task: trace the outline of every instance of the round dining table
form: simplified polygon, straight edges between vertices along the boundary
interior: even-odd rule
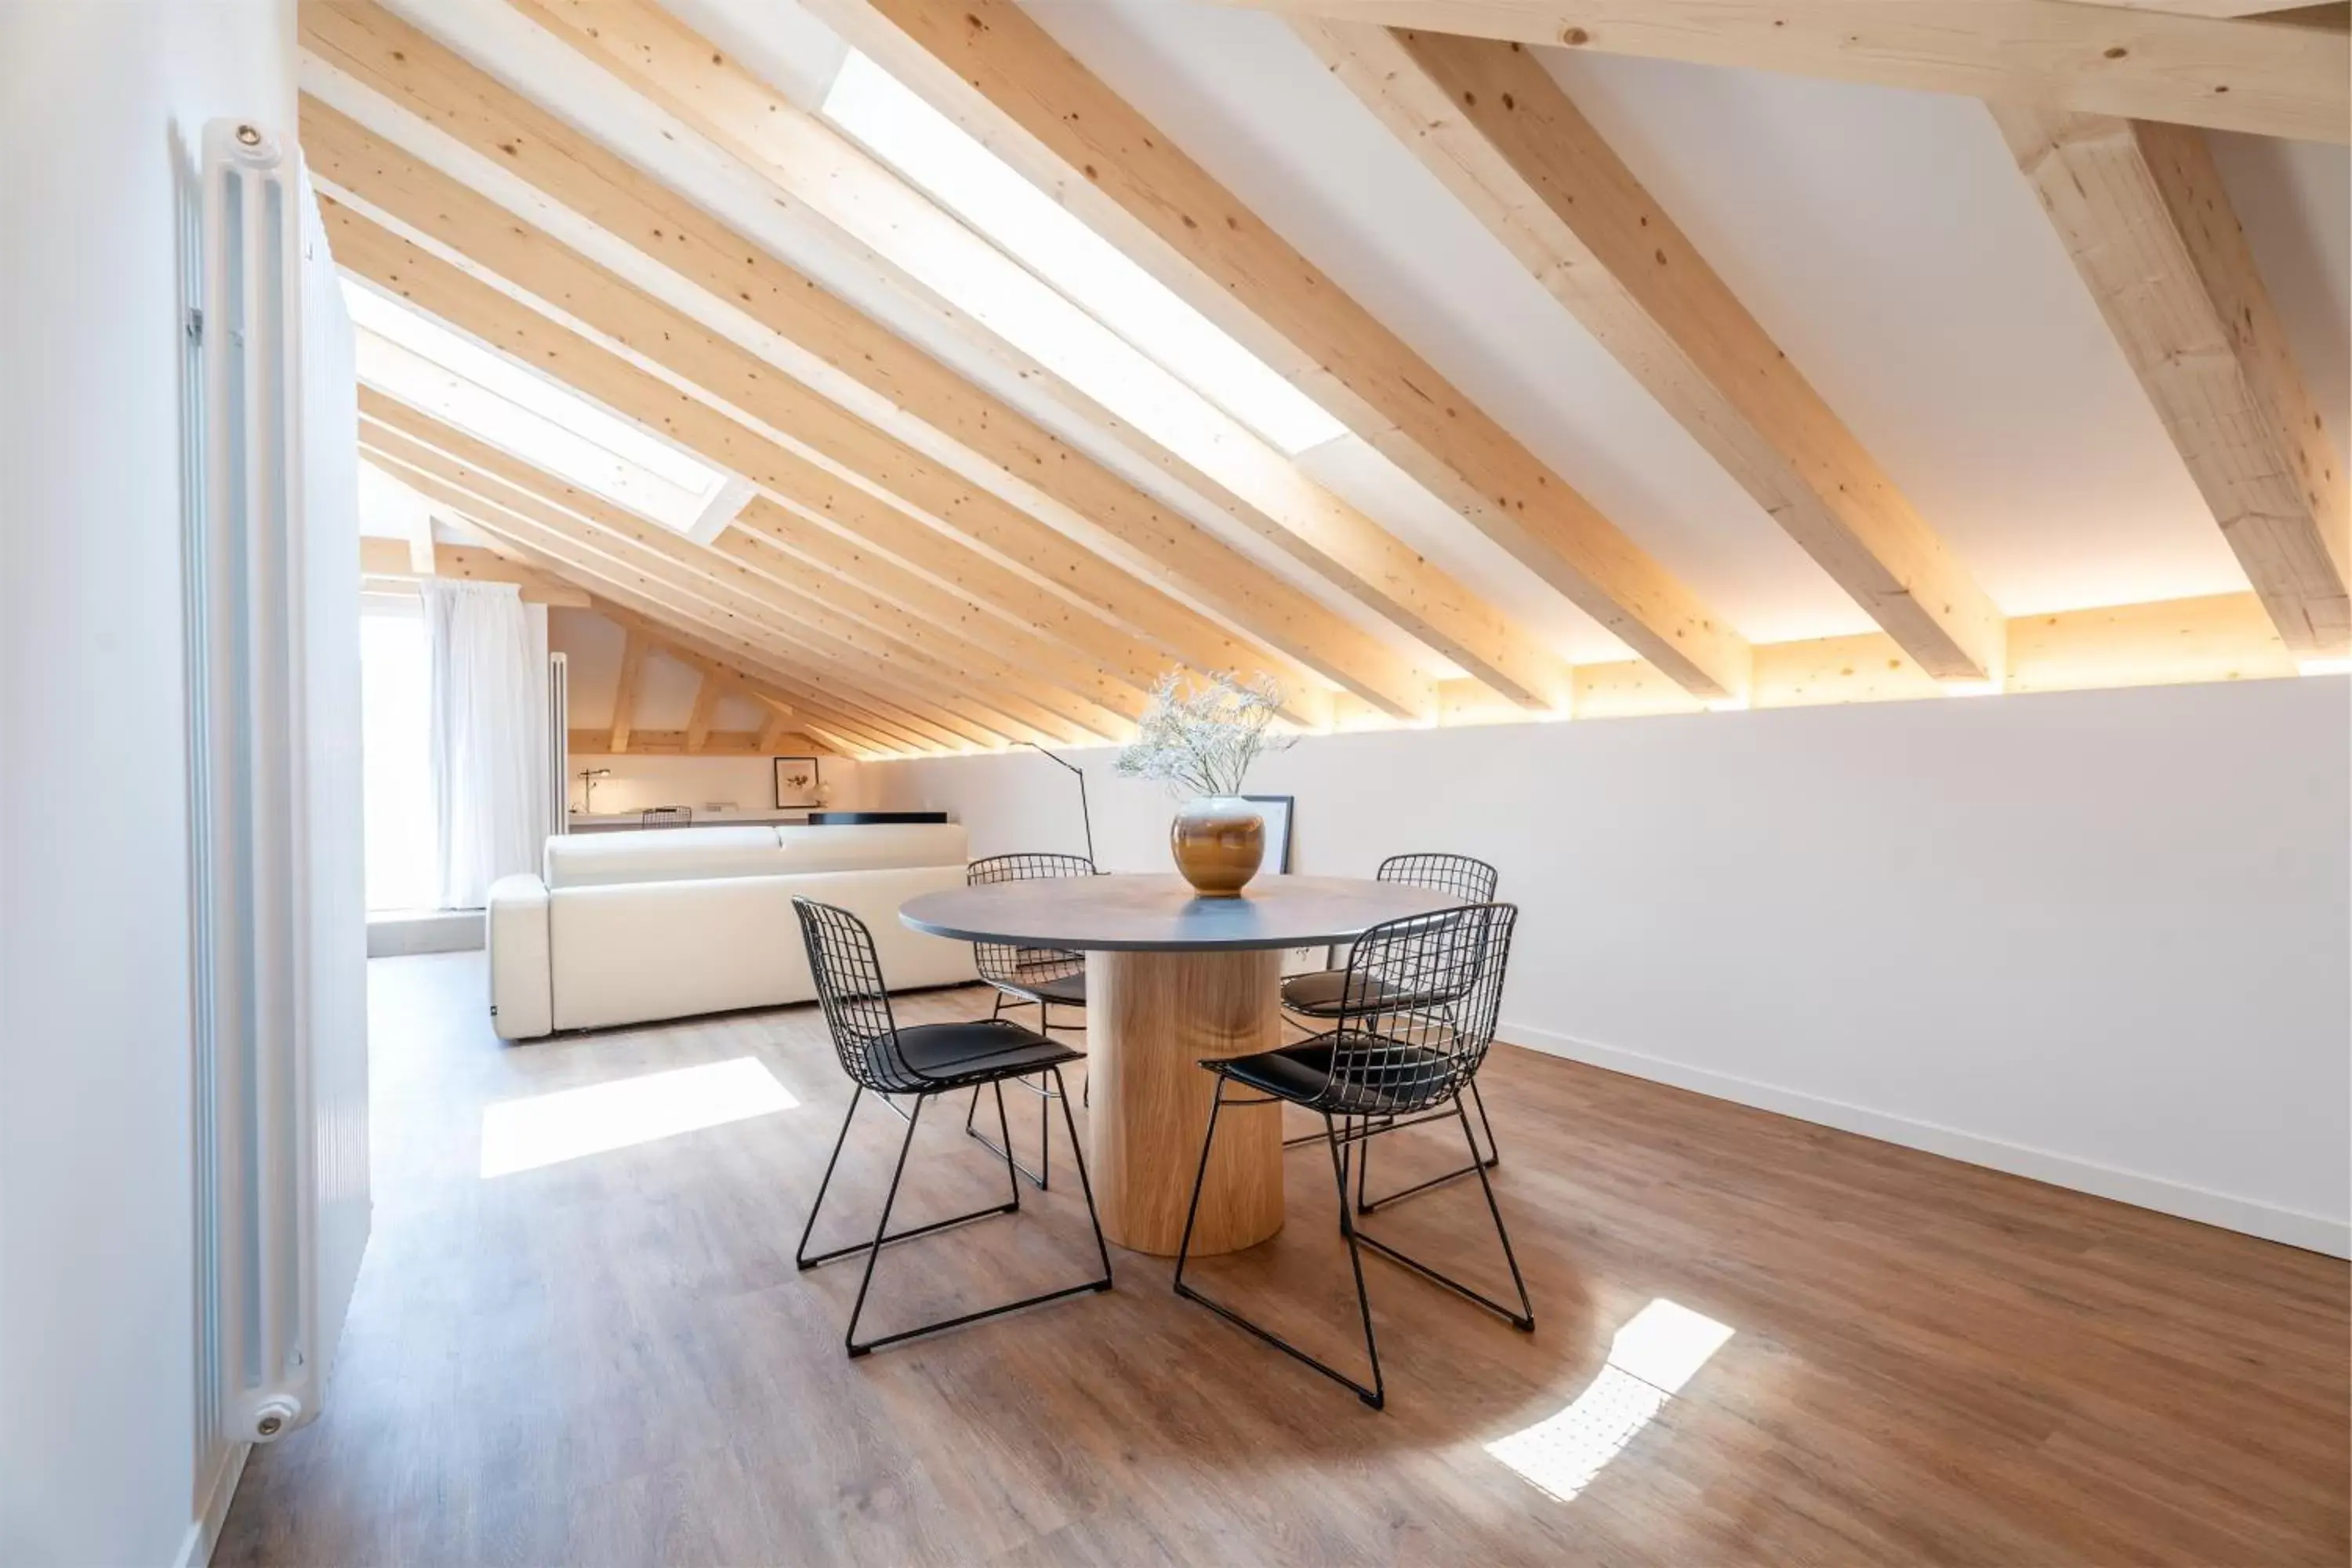
[[[1084,952],[1087,978],[1090,1167],[1101,1226],[1109,1239],[1129,1249],[1171,1258],[1179,1250],[1215,1089],[1200,1061],[1273,1051],[1282,1045],[1279,988],[1285,950],[1349,942],[1379,922],[1457,906],[1458,898],[1426,889],[1361,879],[1303,876],[1261,877],[1235,898],[1203,899],[1176,875],[1106,875],[1008,882],[939,891],[908,900],[899,915],[908,927],[944,938]],[[1202,1184],[1192,1251],[1228,1253],[1275,1236],[1284,1220],[1280,1106],[1235,1106],[1229,1099]]]

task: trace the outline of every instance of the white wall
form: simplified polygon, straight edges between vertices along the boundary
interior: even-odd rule
[[[194,1505],[188,949],[178,464],[180,358],[173,136],[193,148],[205,118],[234,112],[293,125],[292,7],[277,0],[112,0],[102,5],[0,0],[0,1563],[164,1563],[186,1548]]]
[[[1491,858],[1525,913],[1505,1008],[1506,1037],[1666,1081],[2310,1247],[2347,1250],[2347,1145],[2352,1145],[2352,724],[2343,677],[2267,682],[1342,736],[1311,740],[1262,765],[1254,791],[1297,795],[1297,869],[1363,876],[1391,851],[1448,848]],[[1079,847],[1074,781],[1039,756],[1015,754],[866,764],[874,806],[950,808],[971,827],[972,853]],[[1165,869],[1166,797],[1108,773],[1111,751],[1086,752],[1099,858],[1109,869]]]

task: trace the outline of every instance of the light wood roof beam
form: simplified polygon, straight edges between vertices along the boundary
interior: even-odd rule
[[[1139,716],[1156,667],[1146,662],[1119,673],[1095,667],[1026,626],[850,536],[761,497],[754,497],[731,526],[712,540],[712,548],[755,571],[778,551],[844,583],[872,593],[906,612],[964,637],[1022,668],[1129,718]]]
[[[951,725],[948,715],[927,715],[854,686],[834,670],[807,666],[685,607],[654,596],[622,574],[608,575],[542,553],[499,530],[502,515],[486,505],[478,510],[494,516],[469,521],[514,559],[578,584],[587,595],[591,607],[617,620],[624,610],[670,640],[766,684],[761,698],[789,703],[800,714],[853,725],[857,731],[889,738],[901,749],[957,751],[1002,743],[1004,738],[982,732],[982,739]]]
[[[700,675],[696,696],[690,710],[684,741],[684,749],[689,754],[701,752],[709,741],[713,719],[719,701],[729,692],[723,679],[707,671]]]
[[[2201,132],[2179,126],[1994,106],[2000,126],[2289,650],[2302,659],[2339,659],[2352,653],[2352,513],[2343,466],[2301,373]]]
[[[2084,3],[2212,17],[2241,18],[2258,16],[2294,17],[2315,13],[2335,13],[2342,10],[2342,0],[2322,5],[2281,6],[2277,0],[2080,0]]]
[[[432,571],[421,572],[415,568],[412,540],[363,535],[360,542],[362,577],[410,581],[432,576],[455,581],[500,582],[517,584],[522,602],[585,608],[585,595],[567,582],[517,565],[480,548],[446,544],[437,548]]]
[[[1592,505],[1066,52],[1009,0],[812,0],[809,8],[1029,177],[1633,648],[1696,695],[1717,698],[1744,689],[1748,668],[1747,645]]]
[[[404,474],[436,479],[464,498],[496,505],[572,546],[583,548],[673,593],[690,593],[739,617],[758,634],[801,646],[811,657],[890,676],[947,707],[978,703],[1043,734],[1117,740],[1132,731],[1122,717],[1014,669],[978,647],[961,641],[843,584],[811,584],[814,574],[782,557],[760,576],[729,558],[646,521],[614,528],[557,506],[530,484],[486,473],[436,447],[463,440],[427,416],[420,416],[427,433],[419,440],[371,416],[361,423],[362,447]],[[973,680],[985,697],[965,697]]]
[[[720,673],[733,679],[781,724],[814,732],[822,730],[846,750],[881,756],[937,750],[936,743],[896,733],[871,721],[838,714],[819,704],[814,712],[805,699],[783,691],[748,668],[740,658],[729,657],[667,624],[635,613],[604,597],[592,595],[590,609],[616,625],[633,627],[661,652],[701,673]]]
[[[1512,44],[1358,25],[1299,22],[1297,30],[1333,71],[1790,534],[1931,676],[1978,680],[1999,679],[2004,624],[1999,609],[1531,53]]]
[[[1151,520],[1156,503],[1020,413],[591,141],[368,0],[314,1],[302,9],[304,46],[319,59],[435,126],[926,423],[1092,519],[1136,514],[1150,531],[1184,541],[1180,519]],[[1565,699],[1567,668],[1538,637],[1305,476],[1239,425],[1223,417],[1218,473],[1210,473],[1053,379],[1055,395],[1098,432],[1136,452],[1510,700],[1540,710]],[[524,5],[526,10],[714,142],[797,195],[819,172],[791,166],[783,142],[823,147],[822,191],[838,200],[851,185],[890,205],[894,216],[929,220],[907,243],[967,247],[978,261],[1015,266],[835,132],[736,66],[702,64],[714,50],[682,24],[652,7],[599,9],[584,32],[571,7]],[[871,258],[899,289],[929,292],[878,256]],[[681,90],[717,75],[730,91]]]
[[[674,439],[698,456],[863,536],[947,538],[866,490],[854,485],[699,397],[678,390],[615,353],[416,246],[327,194],[320,210],[341,267],[565,383],[574,390]],[[1107,643],[1115,652],[1138,635],[1195,668],[1266,668],[1284,680],[1285,713],[1313,725],[1328,718],[1327,692],[1302,668],[1242,642],[1207,618],[1138,581],[1045,524],[968,486],[942,500],[941,526],[1069,595],[1067,618],[1039,626],[1073,642],[1089,637],[1090,609],[1115,622]]]
[[[306,97],[301,105],[302,148],[315,175],[462,256],[478,268],[653,362],[710,397],[747,413],[944,522],[997,512],[1024,529],[1042,529],[1113,579],[1114,605],[1144,596],[1144,583],[938,461],[857,417],[740,345],[659,301],[319,101]],[[1129,490],[1121,505],[1087,513],[1085,521],[1131,548],[1188,593],[1283,654],[1288,669],[1309,668],[1402,718],[1425,713],[1434,702],[1432,684],[1384,645],[1192,524]],[[1041,472],[1018,477],[1043,489],[1053,478]]]
[[[784,737],[789,731],[790,721],[787,713],[780,710],[770,709],[767,712],[766,721],[755,738],[754,752],[772,753],[780,749]]]
[[[706,656],[726,659],[740,676],[755,667],[768,683],[756,689],[763,700],[793,703],[800,713],[822,712],[866,732],[895,734],[898,747],[962,749],[974,741],[852,687],[833,670],[803,666],[797,648],[787,656],[738,634],[732,623],[704,624]],[[629,596],[643,585],[591,577],[515,542],[480,515],[497,510],[427,475],[387,459],[387,467],[421,492],[435,497],[490,543],[489,548],[444,546],[437,553],[445,574],[461,574],[485,581],[519,581],[528,602],[536,594],[553,604],[587,609],[617,594],[644,614],[674,626],[686,616],[668,604]],[[404,553],[404,542],[383,539],[373,542],[395,556]]]
[[[730,535],[749,535],[797,552],[801,524],[845,541],[861,560],[896,567],[912,576],[939,582],[942,592],[964,597],[978,610],[992,612],[1038,637],[1072,650],[1091,662],[1109,679],[1147,691],[1168,665],[1168,654],[1124,628],[1111,626],[1023,572],[967,543],[890,507],[877,505],[825,514],[826,522],[813,522],[807,513],[762,496],[747,504],[718,547],[731,551]]]
[[[645,639],[633,630],[625,631],[623,654],[619,668],[607,744],[608,754],[625,755],[630,741],[637,694],[643,677],[644,662],[647,648]]]
[[[812,548],[826,552],[839,585],[835,604],[882,628],[904,626],[919,648],[940,643],[953,658],[965,658],[967,647],[983,661],[1010,660],[1024,679],[1039,679],[1084,704],[1068,715],[1104,738],[1120,739],[1128,731],[1118,720],[1138,717],[1146,704],[1141,688],[1117,680],[1074,654],[948,591],[761,496],[745,504],[764,527],[807,539]],[[749,581],[755,574],[772,581],[780,562],[769,546],[756,542],[743,513],[706,545],[679,536],[676,531],[457,429],[383,391],[362,384],[358,400],[363,418],[408,437],[415,446],[401,454],[412,467],[424,467],[459,487],[480,490],[476,474],[498,484],[493,499],[506,499],[508,486],[551,510],[643,545],[691,570],[710,574],[761,596],[772,596],[771,587]],[[833,592],[803,571],[786,579],[793,602]],[[805,559],[810,552],[796,549],[790,559]],[[943,548],[948,542],[925,530]]]
[[[594,592],[626,587],[653,602],[741,637],[768,654],[832,671],[874,698],[886,698],[969,743],[992,745],[1014,741],[1071,738],[1003,712],[1010,703],[1000,695],[985,704],[961,697],[943,680],[908,664],[897,664],[815,633],[793,636],[723,603],[726,591],[712,584],[682,583],[636,563],[614,558],[501,504],[458,489],[375,450],[407,483],[461,512],[474,527],[554,563],[562,574]]]
[[[873,720],[843,713],[837,708],[799,689],[787,677],[780,686],[761,665],[704,640],[666,620],[646,615],[603,595],[591,595],[590,609],[619,626],[638,631],[668,656],[700,671],[720,670],[735,678],[757,700],[794,724],[812,728],[821,725],[852,742],[856,747],[881,755],[941,750],[940,743],[901,732]]]
[[[1330,20],[1360,22],[1532,44],[1739,67],[2330,142],[2352,141],[2352,46],[2343,35],[2284,21],[2221,18],[2067,0],[1222,0],[1230,4]],[[819,0],[820,15],[850,0]]]

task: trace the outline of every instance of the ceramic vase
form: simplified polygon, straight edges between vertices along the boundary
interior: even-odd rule
[[[1265,822],[1256,805],[1241,796],[1197,797],[1179,808],[1171,826],[1171,847],[1178,870],[1202,898],[1236,898],[1260,868],[1265,847]]]

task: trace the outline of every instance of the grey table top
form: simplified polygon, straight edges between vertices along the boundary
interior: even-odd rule
[[[1080,877],[1003,883],[932,892],[910,900],[900,908],[900,920],[911,929],[947,938],[1082,951],[1245,950],[1309,946],[1350,941],[1381,921],[1457,906],[1459,899],[1429,889],[1366,879],[1302,876],[1260,876],[1236,899],[1202,899],[1177,875]]]

